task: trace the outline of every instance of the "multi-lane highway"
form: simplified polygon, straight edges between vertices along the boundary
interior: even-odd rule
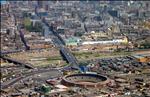
[[[0,51],[0,56],[4,56],[4,55],[16,53],[23,52],[25,50],[23,49],[19,49],[17,50],[5,51]],[[30,51],[39,50],[46,49],[44,48],[35,48],[33,49],[28,50]],[[26,52],[28,52],[27,50]]]
[[[47,68],[49,69],[44,69],[33,71],[29,73],[27,73],[14,79],[9,81],[5,83],[1,83],[1,89],[5,89],[15,84],[15,83],[30,77],[36,74],[44,73],[48,72],[52,72],[50,73],[53,74],[54,77],[60,77],[61,75],[60,71],[58,70],[60,69],[51,69]]]
[[[78,62],[77,59],[72,55],[73,54],[69,51],[70,50],[65,47],[65,43],[61,36],[56,32],[51,28],[53,27],[51,27],[44,22],[43,23],[44,25],[42,26],[48,26],[43,28],[47,29],[46,30],[45,29],[46,33],[48,33],[47,27],[49,28],[49,32],[52,32],[53,36],[54,36],[53,39],[52,38],[54,44],[59,48],[63,58],[70,64],[71,64],[71,67],[75,68],[80,70],[78,66]],[[17,78],[1,86],[1,88],[7,88],[12,85],[19,81],[24,79],[25,78],[26,78],[32,74],[24,74],[26,75]],[[19,61],[19,63],[15,60],[11,60],[7,58],[8,59],[4,58],[5,60],[10,61],[17,62],[15,63],[19,64],[30,67],[30,68],[34,68],[32,66],[27,64],[21,63]],[[4,52],[3,53],[4,54],[13,53],[23,51],[21,50],[17,50],[19,51]],[[41,73],[40,69],[39,71],[33,73],[36,74]],[[45,72],[48,70],[44,70],[41,72]],[[45,34],[47,35],[49,34]],[[2,54],[2,52],[0,53]],[[48,71],[50,71],[49,69]]]
[[[0,51],[0,55],[2,56],[2,55],[14,53],[21,52],[24,50],[20,49],[18,50],[6,51]]]
[[[15,63],[14,64],[23,66],[30,69],[34,69],[34,65],[33,67],[32,64],[20,62],[14,59],[9,58],[2,56],[1,57],[2,59],[11,63]]]
[[[43,21],[43,23],[44,25],[42,26],[48,26],[43,28],[45,28],[49,27],[49,32],[52,32],[53,36],[54,35],[53,39],[52,39],[54,44],[58,47],[59,47],[60,51],[60,52],[62,56],[68,63],[72,65],[73,68],[79,69],[78,65],[78,61],[77,60],[72,54],[69,50],[69,48],[68,50],[65,46],[65,43],[61,36],[55,31],[54,31],[52,26],[49,26],[47,22],[45,21]]]
[[[64,60],[65,58],[67,62],[72,65],[73,68],[78,69],[79,69],[78,65],[78,61],[77,60],[70,52],[67,48],[63,47],[59,49],[61,50],[60,51],[62,55],[64,58]]]

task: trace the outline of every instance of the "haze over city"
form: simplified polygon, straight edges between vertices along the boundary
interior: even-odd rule
[[[49,1],[45,0],[21,1],[3,0],[1,3],[1,31],[0,35],[1,39],[1,52],[0,50],[1,71],[0,75],[1,79],[1,97],[150,97],[150,1],[125,1],[121,0],[117,1],[79,0],[66,1],[64,0],[55,0]]]

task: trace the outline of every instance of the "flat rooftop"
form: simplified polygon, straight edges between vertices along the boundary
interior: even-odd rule
[[[143,54],[138,54],[132,55],[136,58],[141,58],[146,57],[150,57],[150,53],[147,53]]]

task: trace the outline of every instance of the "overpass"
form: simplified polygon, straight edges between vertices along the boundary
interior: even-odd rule
[[[56,71],[59,72],[59,70],[55,69],[53,69],[49,68],[51,69],[47,68],[49,69],[44,70],[46,69],[40,70],[39,68],[39,70],[27,73],[22,76],[20,76],[14,79],[9,81],[10,82],[4,83],[1,84],[1,89],[5,89],[9,87],[22,80],[29,77],[33,76],[34,74],[38,74],[48,72],[52,72]],[[60,77],[60,75],[56,75],[59,77]]]
[[[52,39],[54,43],[60,50],[60,52],[62,56],[68,63],[72,65],[72,67],[80,70],[81,71],[79,67],[78,66],[78,61],[77,60],[67,48],[66,49],[64,45],[65,45],[64,39],[63,41],[62,37],[57,33],[59,32],[54,31],[54,30],[53,26],[48,24],[48,22],[44,19],[41,21],[43,22],[43,26],[47,26],[49,28],[49,32],[50,30],[54,36],[54,38]]]
[[[78,61],[77,60],[72,54],[73,53],[69,53],[71,52],[67,49],[68,48],[62,47],[60,48],[60,52],[63,57],[69,64],[73,65],[73,68],[78,69],[79,69],[78,65]]]
[[[24,49],[19,49],[17,50],[5,51],[0,51],[0,54],[1,56],[9,54],[18,53],[24,51]],[[44,48],[33,48],[35,49],[30,49],[30,51],[39,50],[46,49]],[[26,52],[28,52],[27,50]]]
[[[14,50],[10,51],[0,51],[0,55],[10,54],[13,53],[22,52],[22,49],[18,50]]]
[[[9,58],[2,56],[1,57],[2,59],[9,62],[9,63],[13,63],[17,65],[23,66],[29,69],[34,69],[34,68],[31,64],[27,63],[20,62],[14,59]]]
[[[52,26],[49,26],[47,22],[46,21],[42,21],[46,24],[44,25],[49,27],[49,31],[50,29],[55,37],[53,39],[54,44],[58,46],[60,50],[60,52],[62,56],[64,59],[65,61],[66,59],[67,63],[71,64],[73,68],[78,69],[80,70],[78,66],[78,61],[77,60],[67,48],[65,48],[64,44],[65,46],[65,43],[61,36],[55,31],[54,30]]]

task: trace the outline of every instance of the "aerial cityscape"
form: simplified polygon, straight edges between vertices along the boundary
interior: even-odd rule
[[[1,65],[0,69],[1,85],[1,89],[0,91],[1,97],[150,97],[150,1],[130,0],[125,1],[123,0],[113,1],[103,0],[105,1],[93,0],[73,0],[69,1],[65,0],[49,0],[51,1],[43,0],[24,0],[1,0],[1,30],[0,34],[1,42],[0,59]]]

